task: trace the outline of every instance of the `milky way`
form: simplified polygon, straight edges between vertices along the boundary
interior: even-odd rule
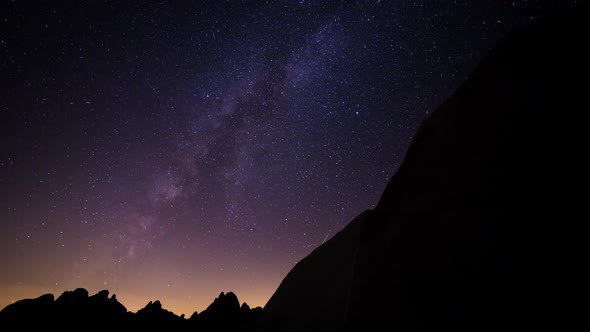
[[[279,1],[263,2],[107,2],[68,6],[52,2],[33,3],[6,2],[1,5],[0,96],[2,140],[0,154],[0,308],[14,300],[83,287],[93,293],[107,288],[133,312],[151,300],[160,299],[165,307],[180,314],[204,309],[220,291],[233,291],[252,306],[263,306],[291,267],[363,211],[374,207],[389,178],[394,174],[420,121],[460,84],[495,41],[513,27],[571,3],[545,3],[482,1],[475,4],[370,1],[350,2]]]

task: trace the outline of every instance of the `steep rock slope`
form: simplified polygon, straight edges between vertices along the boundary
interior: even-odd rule
[[[409,149],[403,164],[387,186],[375,209],[364,213],[294,267],[265,306],[259,329],[266,331],[350,331],[385,330],[407,331],[420,330],[510,330],[563,324],[563,285],[557,282],[570,266],[561,248],[569,231],[567,225],[580,212],[579,199],[569,187],[581,181],[579,165],[586,147],[576,128],[581,119],[583,64],[585,60],[582,13],[571,11],[557,14],[515,30],[492,50],[462,86],[421,125]]]

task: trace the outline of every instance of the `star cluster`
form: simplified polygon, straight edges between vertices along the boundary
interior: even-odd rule
[[[354,216],[375,205],[389,178],[394,174],[420,121],[461,83],[494,42],[515,26],[576,2],[486,1],[473,2],[369,1],[333,2],[317,1],[153,1],[28,2],[5,1],[0,10],[0,241],[0,309],[14,300],[83,287],[92,292],[108,288],[133,312],[155,298],[177,314],[203,310],[220,291],[233,291],[252,306],[263,306],[294,264],[346,225]]]

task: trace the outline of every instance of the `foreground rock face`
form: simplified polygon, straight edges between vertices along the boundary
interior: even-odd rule
[[[389,183],[375,209],[364,212],[339,233],[295,266],[265,306],[260,331],[327,331],[500,330],[526,329],[562,323],[562,285],[558,280],[569,268],[562,248],[564,231],[572,233],[567,226],[582,209],[570,186],[581,179],[579,166],[586,149],[575,128],[582,115],[581,70],[584,58],[581,13],[564,12],[515,31],[495,47],[460,88],[423,123],[409,149],[404,163]]]

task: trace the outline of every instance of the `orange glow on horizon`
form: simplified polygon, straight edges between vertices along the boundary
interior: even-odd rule
[[[203,275],[200,280],[196,280],[189,283],[183,279],[176,284],[172,283],[161,283],[161,280],[166,280],[166,273],[158,273],[138,280],[127,279],[113,285],[105,284],[99,280],[72,280],[65,282],[59,282],[50,284],[46,282],[32,282],[28,284],[21,282],[0,285],[0,310],[10,304],[23,299],[37,298],[42,295],[52,293],[56,299],[65,291],[71,291],[77,288],[85,288],[91,296],[105,289],[109,291],[109,296],[115,294],[118,301],[126,307],[128,311],[135,312],[146,306],[147,302],[159,300],[164,309],[171,311],[180,316],[184,314],[187,319],[196,311],[200,313],[209,306],[221,292],[231,292],[235,293],[241,304],[245,302],[252,308],[259,306],[263,308],[289,270],[285,269],[279,273],[268,273],[258,278],[254,275],[242,275],[243,279],[233,279],[226,276]],[[215,284],[219,287],[210,287]]]

